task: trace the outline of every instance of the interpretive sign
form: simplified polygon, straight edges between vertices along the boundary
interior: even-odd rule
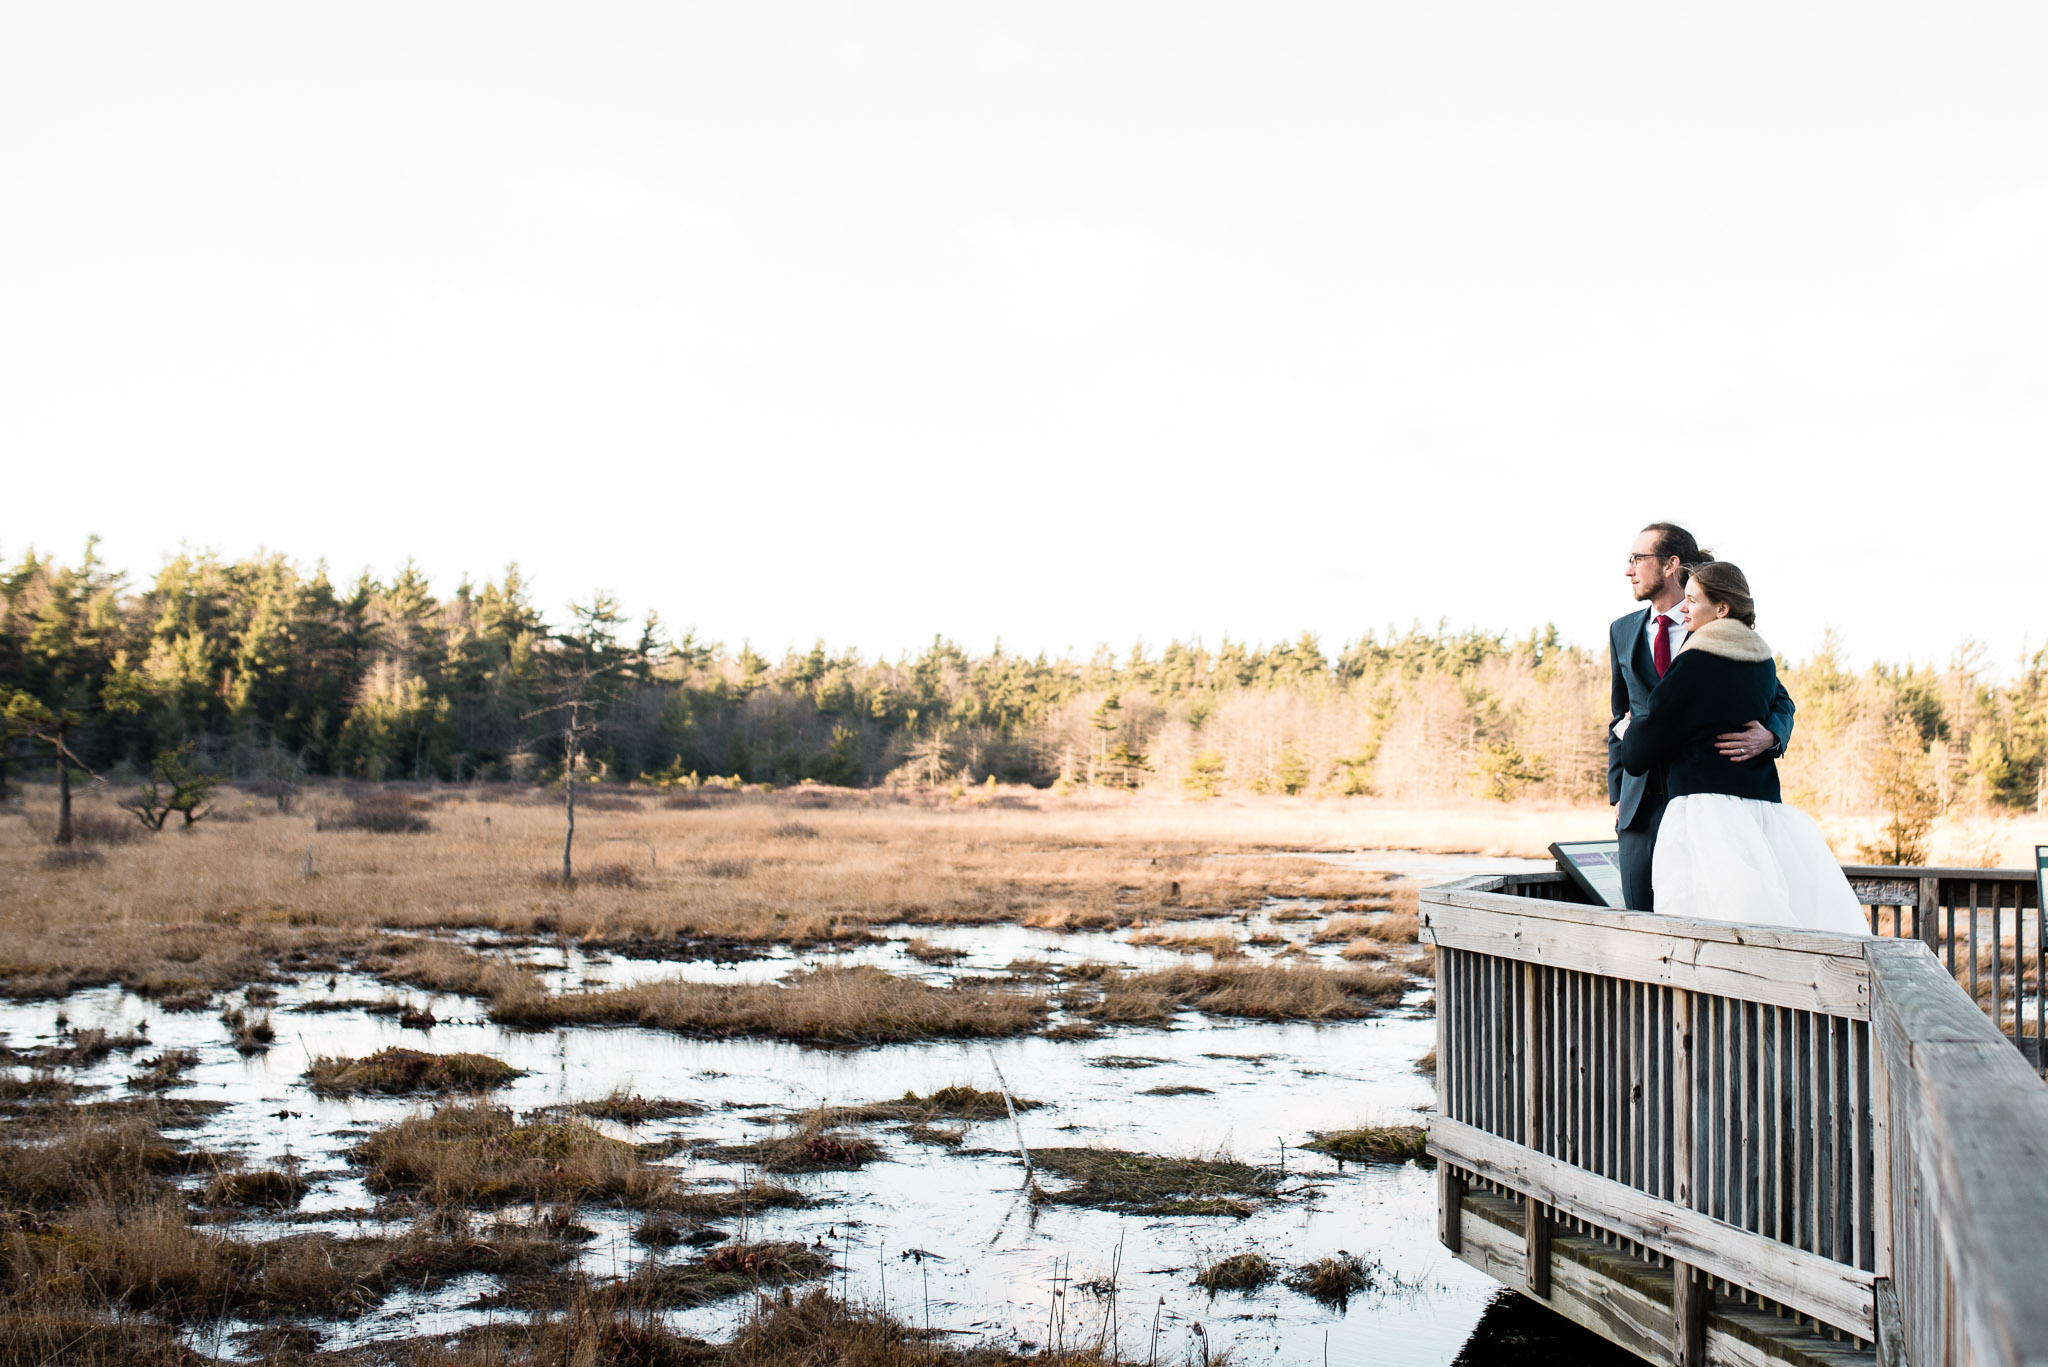
[[[1625,908],[1618,839],[1591,841],[1553,842],[1549,847],[1559,866],[1598,905],[1618,909]]]

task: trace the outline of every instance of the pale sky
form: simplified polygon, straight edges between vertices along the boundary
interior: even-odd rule
[[[1500,3],[1160,4],[43,4],[11,0],[0,11],[0,548],[76,554],[90,531],[139,579],[182,545],[388,572],[413,555],[443,588],[518,560],[549,611],[599,585],[708,636],[775,652],[816,638],[889,655],[939,634],[1028,650],[1322,633],[1327,643],[1416,620],[1518,630],[1548,620],[1589,646],[1628,604],[1621,557],[1643,521],[1675,517],[1751,573],[1766,638],[1802,656],[1834,625],[1857,658],[1941,660],[1975,637],[2001,672],[2048,635],[2042,563],[2048,429],[2048,6]]]

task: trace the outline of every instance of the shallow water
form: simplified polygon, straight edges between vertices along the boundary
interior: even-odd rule
[[[734,1235],[823,1243],[839,1263],[834,1289],[971,1341],[1092,1343],[1112,1333],[1126,1352],[1177,1361],[1201,1336],[1242,1363],[1450,1363],[1499,1288],[1449,1257],[1435,1241],[1434,1175],[1415,1165],[1348,1167],[1297,1147],[1315,1132],[1370,1122],[1416,1122],[1432,1099],[1432,1082],[1414,1066],[1435,1039],[1422,982],[1400,1008],[1367,1020],[1320,1025],[1233,1021],[1184,1012],[1171,1029],[1118,1028],[1090,1041],[934,1042],[831,1051],[763,1040],[704,1040],[630,1027],[513,1032],[488,1023],[477,1000],[402,990],[346,972],[281,988],[272,1015],[279,1041],[263,1056],[238,1056],[214,1014],[172,1014],[114,988],[81,992],[63,1003],[0,1003],[0,1032],[16,1047],[55,1041],[60,1010],[74,1029],[146,1027],[154,1047],[194,1048],[201,1058],[175,1096],[229,1103],[188,1142],[264,1165],[294,1158],[313,1184],[296,1223],[257,1219],[229,1227],[246,1238],[325,1228],[347,1235],[375,1230],[371,1198],[343,1155],[362,1134],[421,1108],[411,1099],[320,1100],[302,1079],[313,1055],[362,1055],[390,1045],[492,1054],[527,1072],[493,1096],[520,1111],[602,1096],[618,1088],[703,1103],[703,1115],[610,1132],[640,1141],[676,1136],[726,1145],[762,1137],[762,1119],[823,1104],[860,1103],[959,1083],[992,1090],[998,1065],[1014,1093],[1049,1103],[1020,1117],[1027,1146],[1087,1145],[1285,1165],[1293,1195],[1242,1219],[1142,1217],[1022,1200],[1023,1168],[1008,1120],[966,1125],[965,1153],[911,1142],[893,1124],[867,1127],[886,1157],[862,1170],[785,1178],[821,1203],[810,1210],[768,1212]],[[1204,958],[1129,943],[1130,932],[1071,933],[1010,926],[888,928],[885,941],[834,954],[777,952],[740,964],[638,960],[547,944],[506,951],[534,964],[555,988],[679,977],[758,983],[822,963],[869,963],[936,982],[1002,971],[1015,960],[1106,961],[1141,969]],[[1381,1262],[1386,1286],[1336,1311],[1282,1287],[1212,1298],[1189,1283],[1199,1265],[1255,1246],[1283,1268],[1346,1250]],[[360,1320],[321,1326],[328,1347],[462,1328],[493,1313],[462,1308],[495,1284],[473,1276],[426,1292],[403,1292]],[[583,1268],[608,1275],[693,1250],[645,1251],[628,1238],[636,1216],[587,1210]],[[1271,919],[1303,904],[1277,901],[1250,915],[1173,923],[1173,933],[1273,933],[1326,960],[1341,946],[1308,946],[1318,922]],[[359,1009],[309,1014],[292,1008],[317,1001],[393,997],[430,1006],[442,1022],[424,1033]],[[738,1299],[671,1316],[679,1330],[722,1339],[747,1307]],[[120,1096],[136,1060],[117,1055],[77,1077]],[[685,1154],[672,1161],[690,1181],[743,1179],[739,1167]],[[965,952],[950,968],[921,964],[902,950],[911,936]],[[214,1324],[192,1336],[195,1347],[233,1357],[235,1324]],[[1207,1095],[1153,1096],[1146,1090],[1180,1084],[1210,1089]],[[1109,1057],[1150,1059],[1142,1068],[1098,1066]],[[1114,1273],[1114,1304],[1098,1287]]]

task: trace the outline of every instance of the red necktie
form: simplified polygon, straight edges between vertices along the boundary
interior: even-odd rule
[[[1666,615],[1660,614],[1654,619],[1657,627],[1653,642],[1653,661],[1660,680],[1668,672],[1672,660],[1669,641],[1669,633],[1672,620]]]

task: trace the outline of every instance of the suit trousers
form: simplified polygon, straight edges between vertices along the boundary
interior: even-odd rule
[[[1630,826],[1617,832],[1625,905],[1627,909],[1648,912],[1655,910],[1652,870],[1654,847],[1668,801],[1661,793],[1654,796],[1646,793],[1638,807]]]

